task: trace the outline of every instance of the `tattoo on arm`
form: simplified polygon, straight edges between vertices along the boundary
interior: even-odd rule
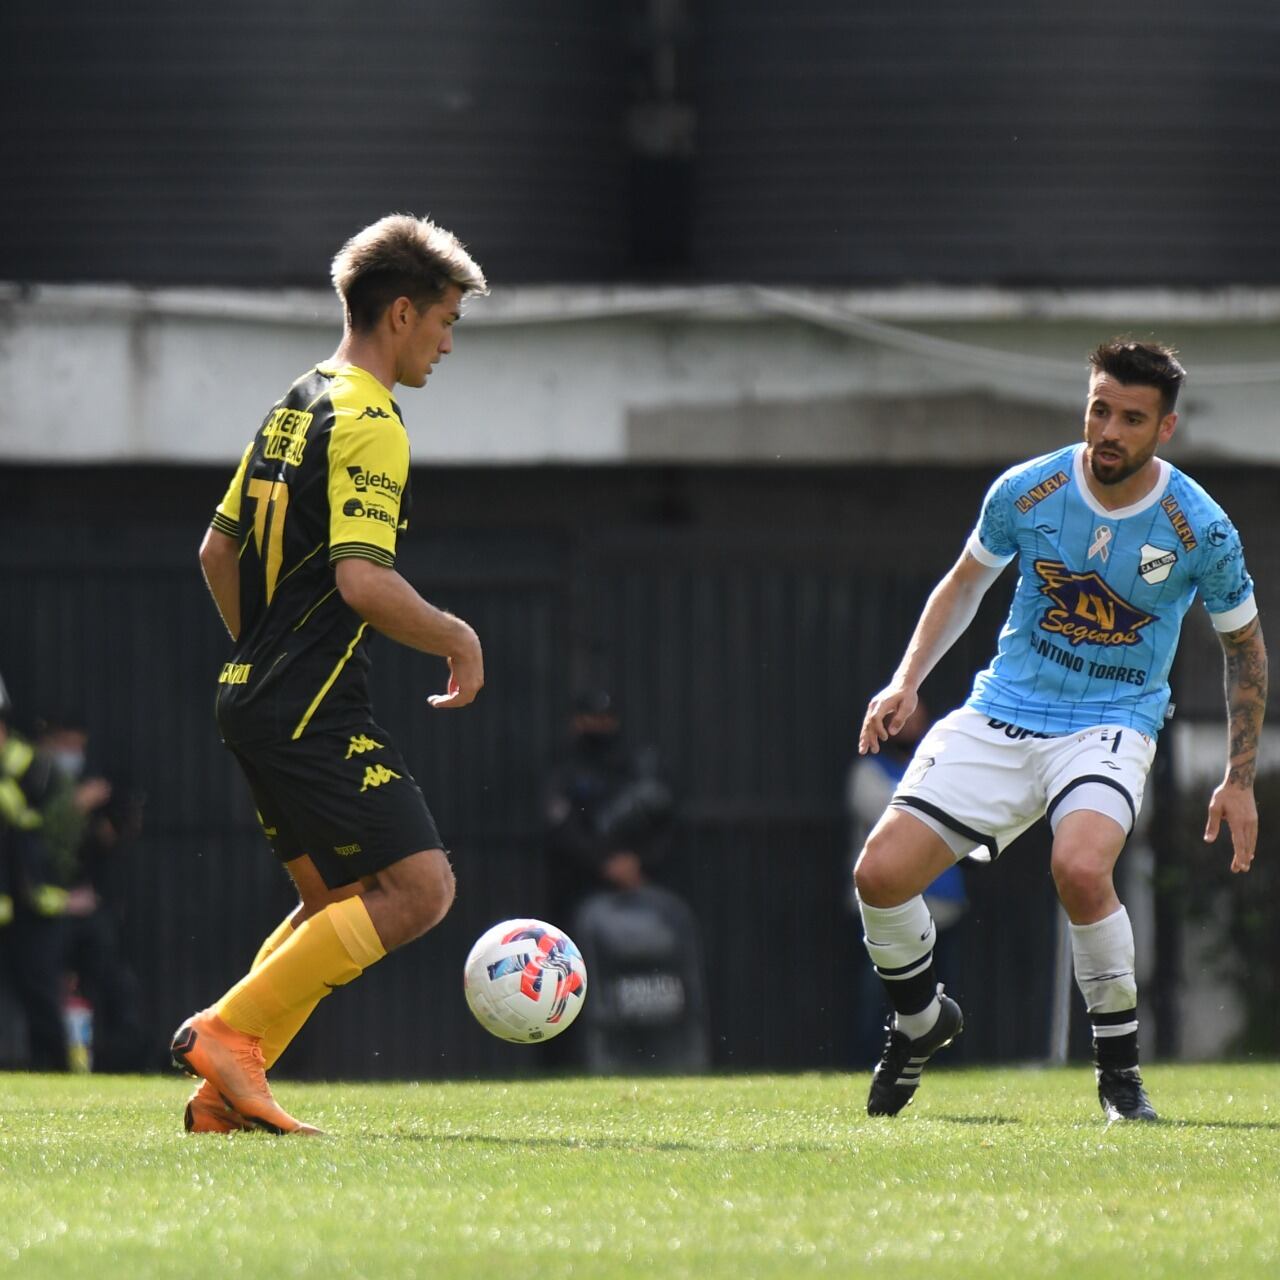
[[[1219,634],[1225,657],[1225,675],[1229,736],[1229,757],[1227,781],[1240,786],[1252,786],[1255,775],[1258,744],[1266,706],[1268,679],[1267,657],[1259,618],[1255,618],[1237,631]]]

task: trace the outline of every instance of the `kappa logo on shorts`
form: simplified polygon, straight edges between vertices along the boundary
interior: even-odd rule
[[[383,749],[384,745],[362,734],[350,738],[349,746],[345,759],[351,759],[353,755],[360,754],[373,750]]]
[[[362,852],[362,846],[358,843],[352,843],[340,846],[334,846],[333,850],[336,856],[345,857],[353,856]]]
[[[365,768],[363,784],[360,789],[361,793],[366,792],[370,787],[376,788],[390,781],[400,779],[401,775],[381,764],[374,766],[369,766]]]
[[[925,773],[935,764],[935,758],[931,756],[917,756],[912,762],[904,774],[900,785],[904,788],[910,787],[920,783]]]

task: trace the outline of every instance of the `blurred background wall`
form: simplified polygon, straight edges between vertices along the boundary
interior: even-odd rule
[[[463,892],[441,930],[369,974],[358,998],[328,1000],[289,1060],[298,1074],[429,1076],[538,1070],[537,1059],[486,1038],[466,1018],[460,959],[482,927],[545,902],[540,790],[576,688],[605,683],[619,696],[629,736],[658,745],[678,781],[685,811],[667,869],[704,926],[715,1066],[738,1068],[851,1066],[861,944],[848,910],[844,780],[864,702],[891,672],[929,587],[957,555],[987,485],[1002,465],[1077,437],[1089,348],[1118,330],[1175,341],[1192,371],[1171,456],[1209,486],[1241,526],[1264,612],[1280,553],[1272,512],[1280,462],[1280,252],[1280,16],[1260,1],[1193,6],[911,3],[894,9],[826,0],[648,0],[443,3],[69,4],[3,12],[0,238],[0,667],[21,718],[82,707],[102,758],[148,795],[146,826],[127,866],[128,942],[156,1039],[227,985],[290,902],[208,712],[225,645],[193,554],[242,446],[288,381],[336,346],[341,319],[324,277],[342,239],[390,209],[431,214],[466,240],[496,288],[470,310],[432,391],[401,397],[414,445],[415,521],[400,566],[427,597],[474,620],[486,644],[490,682],[476,708],[446,722],[423,708],[439,667],[382,642],[375,647],[375,707],[404,745],[454,853]],[[1166,1054],[1218,1054],[1244,1043],[1248,1008],[1222,967],[1233,916],[1223,857],[1197,864],[1176,836],[1194,816],[1126,858],[1146,967],[1144,1040]],[[1054,906],[1040,831],[972,879],[971,942],[950,982],[970,1012],[961,1054],[977,1061],[1047,1053]],[[1163,810],[1206,799],[1223,750],[1220,657],[1202,618],[1192,616],[1177,672],[1178,730],[1165,736]],[[1003,583],[927,688],[936,709],[957,701],[990,652],[1009,589]],[[0,1061],[20,1061],[21,1045],[0,1033]]]

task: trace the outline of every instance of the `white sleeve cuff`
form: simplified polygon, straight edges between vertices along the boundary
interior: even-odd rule
[[[1014,554],[1003,556],[997,556],[985,548],[975,530],[970,536],[965,549],[974,559],[988,568],[997,569],[1002,569],[1014,559]]]
[[[1210,614],[1212,625],[1217,633],[1228,633],[1239,629],[1254,619],[1258,613],[1255,597],[1251,594],[1245,601],[1225,613]]]

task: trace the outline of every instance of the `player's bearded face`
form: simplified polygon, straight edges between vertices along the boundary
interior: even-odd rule
[[[1158,445],[1171,434],[1173,414],[1162,417],[1159,391],[1153,387],[1121,384],[1104,374],[1095,373],[1091,382],[1085,422],[1086,460],[1095,479],[1103,485],[1117,485],[1143,469],[1155,455]]]

